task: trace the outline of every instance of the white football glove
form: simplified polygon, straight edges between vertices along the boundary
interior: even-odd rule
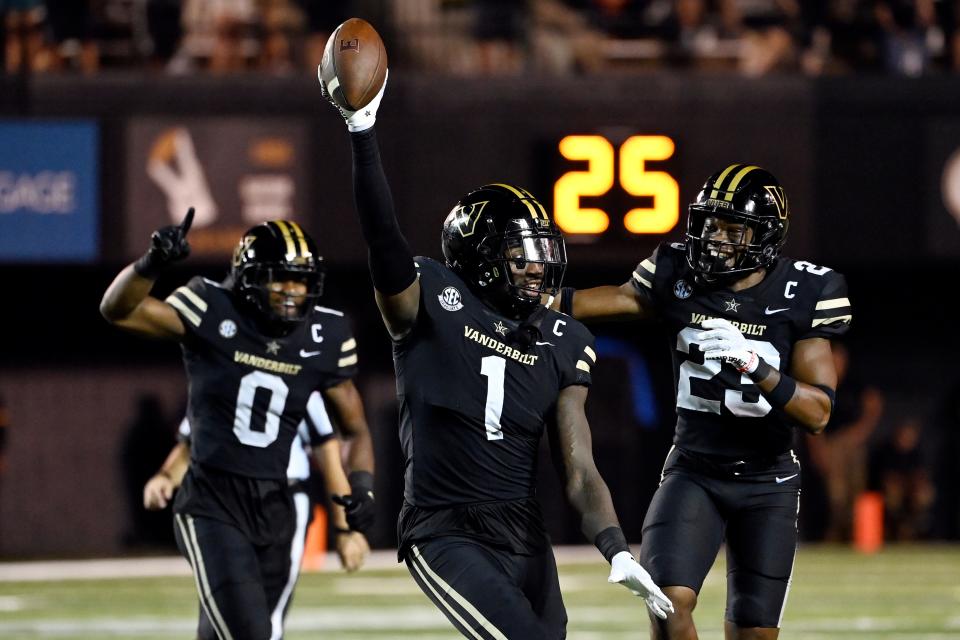
[[[323,97],[335,107],[337,108],[344,119],[350,132],[360,132],[371,128],[375,123],[377,111],[385,92],[390,72],[387,68],[383,85],[378,93],[367,105],[356,111],[350,110],[339,104],[327,88],[321,74],[321,66],[317,67],[317,73]]]
[[[759,357],[741,332],[730,321],[720,318],[714,318],[703,321],[702,327],[707,330],[697,334],[697,340],[706,359],[719,359],[726,360],[743,373],[753,373],[759,365]]]
[[[628,588],[635,595],[643,598],[647,607],[653,614],[662,619],[666,619],[668,613],[674,613],[673,604],[669,599],[653,581],[648,573],[633,557],[628,551],[620,551],[611,560],[611,571],[607,582],[621,584]]]

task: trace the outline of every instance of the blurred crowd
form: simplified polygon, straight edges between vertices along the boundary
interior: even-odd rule
[[[772,73],[833,74],[872,72],[912,76],[960,70],[959,0],[0,0],[3,67],[8,73],[66,71],[92,73],[102,68],[149,68],[176,74],[201,72],[228,73],[251,70],[283,74],[316,66],[330,30],[350,15],[368,16],[388,41],[392,64],[454,74],[584,73],[655,68],[683,68],[730,71],[755,76]]]
[[[864,519],[871,516],[863,508],[873,500],[879,506],[877,522],[865,523],[888,541],[953,540],[960,538],[960,471],[955,463],[960,446],[960,388],[954,388],[928,407],[921,407],[917,402],[889,401],[886,393],[870,383],[868,374],[853,364],[848,347],[834,342],[833,353],[839,380],[837,402],[827,428],[821,436],[807,436],[799,443],[804,469],[804,489],[801,498],[801,526],[804,539],[839,543],[854,542],[863,532]]]

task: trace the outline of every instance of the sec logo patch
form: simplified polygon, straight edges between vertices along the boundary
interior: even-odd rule
[[[438,297],[441,306],[448,311],[455,311],[459,310],[463,307],[461,295],[459,291],[455,287],[449,286],[444,289]]]
[[[681,279],[675,283],[674,290],[674,295],[681,300],[689,298],[693,292],[692,288],[685,280]]]
[[[234,321],[227,319],[221,322],[218,329],[221,336],[225,338],[231,338],[235,336],[237,332],[237,326]]]

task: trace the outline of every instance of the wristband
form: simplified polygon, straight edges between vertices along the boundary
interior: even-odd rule
[[[348,476],[348,481],[351,488],[351,492],[355,494],[360,493],[367,495],[373,493],[374,483],[373,474],[367,471],[361,470],[351,472]]]
[[[164,262],[158,258],[157,254],[149,250],[135,262],[133,267],[136,274],[144,278],[155,280],[159,275],[164,266]]]
[[[751,372],[747,372],[748,376],[753,382],[758,383],[769,377],[770,372],[774,370],[764,359],[755,354],[759,361],[755,369]]]
[[[764,394],[772,406],[777,409],[783,409],[788,402],[792,399],[797,387],[796,381],[792,378],[781,373],[780,382],[769,392]]]
[[[623,533],[620,527],[615,526],[611,526],[600,532],[594,539],[594,543],[609,563],[616,554],[625,551],[631,553]]]
[[[836,394],[835,390],[830,387],[826,385],[816,384],[812,386],[814,386],[824,392],[828,396],[830,403],[830,411],[831,416],[835,405],[836,399]]]
[[[573,297],[576,290],[572,287],[562,287],[560,294],[560,312],[572,317],[573,317]]]

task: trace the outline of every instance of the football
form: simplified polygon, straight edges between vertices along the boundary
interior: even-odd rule
[[[357,111],[369,103],[382,88],[387,73],[387,54],[380,36],[371,24],[360,18],[351,18],[336,28],[327,41],[320,65],[319,74],[328,91],[338,105],[352,111]]]

